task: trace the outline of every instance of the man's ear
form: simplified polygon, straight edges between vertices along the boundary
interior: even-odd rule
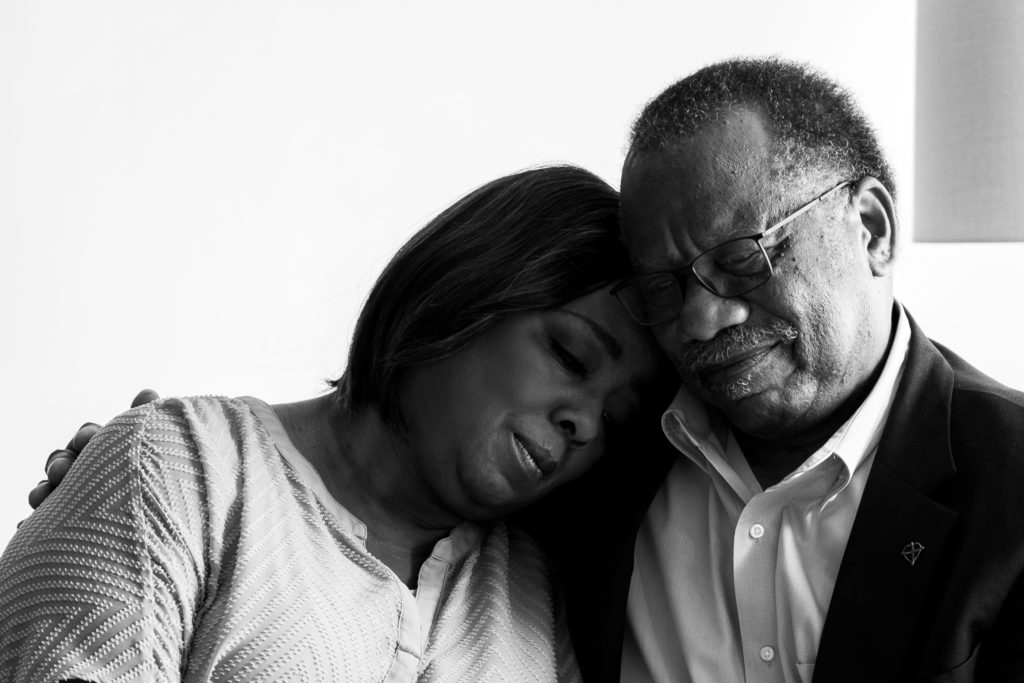
[[[867,176],[857,183],[852,201],[857,212],[862,230],[863,243],[867,253],[872,273],[877,277],[883,277],[891,274],[893,266],[896,244],[896,216],[894,200],[886,188],[877,178]]]

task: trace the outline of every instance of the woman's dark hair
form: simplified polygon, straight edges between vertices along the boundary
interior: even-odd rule
[[[402,424],[396,393],[403,373],[413,366],[453,355],[509,314],[555,308],[629,274],[631,266],[619,233],[618,193],[600,178],[583,169],[570,166],[551,166],[524,171],[494,180],[460,199],[415,234],[387,265],[371,291],[355,327],[345,375],[330,383],[350,410],[373,405],[385,420],[396,425]]]

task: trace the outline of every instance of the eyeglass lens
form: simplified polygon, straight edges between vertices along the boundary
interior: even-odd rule
[[[741,238],[720,245],[704,253],[693,262],[691,268],[701,285],[718,296],[727,297],[737,296],[758,287],[772,276],[772,268],[767,255],[757,240],[752,238]],[[639,277],[628,286],[617,292],[619,299],[633,318],[642,324],[654,325],[663,323],[673,319],[681,313],[684,300],[684,272],[676,273],[660,272]]]

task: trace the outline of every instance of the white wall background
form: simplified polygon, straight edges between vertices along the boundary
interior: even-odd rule
[[[27,513],[26,493],[42,475],[43,460],[85,420],[104,421],[125,408],[137,390],[149,386],[164,394],[252,394],[275,402],[309,397],[340,370],[359,303],[390,254],[423,222],[460,195],[490,178],[540,162],[569,161],[588,167],[617,185],[627,125],[649,96],[707,62],[737,54],[778,54],[815,63],[853,89],[876,122],[899,173],[904,232],[912,225],[914,4],[907,0],[825,4],[809,0],[629,1],[563,1],[386,3],[181,0],[174,2],[9,0],[0,4],[0,400],[3,440],[0,476],[0,547]],[[1024,318],[1017,299],[1021,245],[915,245],[905,241],[898,291],[925,329],[992,375],[1024,387],[1024,365],[1013,340]]]

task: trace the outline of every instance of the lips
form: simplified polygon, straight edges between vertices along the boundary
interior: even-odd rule
[[[557,462],[548,450],[542,447],[523,435],[512,433],[513,447],[519,459],[527,468],[535,471],[542,476],[549,474],[557,467]]]
[[[748,377],[779,344],[776,343],[747,350],[732,356],[723,362],[701,368],[695,369],[705,385],[711,387],[728,384]]]

